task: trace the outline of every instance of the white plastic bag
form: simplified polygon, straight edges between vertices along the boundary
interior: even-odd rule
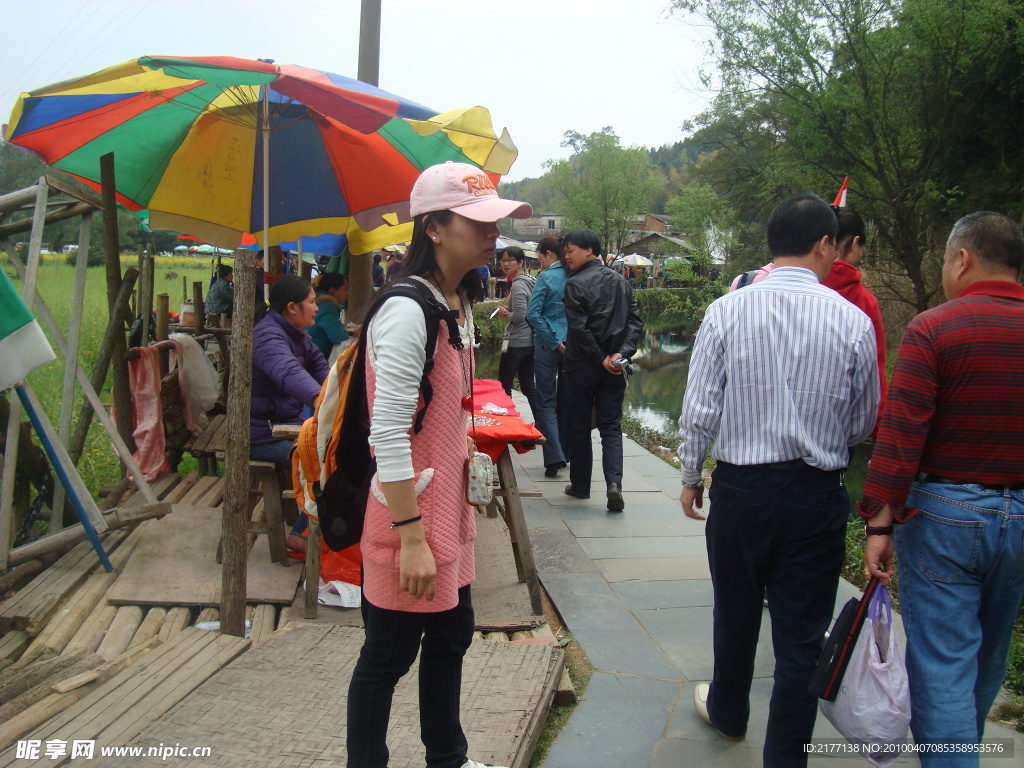
[[[849,742],[858,746],[861,756],[873,765],[885,768],[903,754],[901,746],[907,739],[911,710],[907,673],[892,625],[891,603],[888,589],[880,584],[874,591],[869,609],[843,678],[843,683],[834,702],[819,700],[819,709]]]

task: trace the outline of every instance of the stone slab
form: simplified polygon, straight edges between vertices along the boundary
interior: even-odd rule
[[[574,636],[585,651],[590,661],[597,670],[628,675],[678,681],[682,679],[681,673],[643,629],[634,622],[628,625],[612,625],[605,629],[587,629],[572,632]]]
[[[613,517],[609,515],[584,519],[576,519],[566,518],[565,522],[574,535],[580,538],[630,537],[698,536],[704,538],[704,522],[686,518],[681,515],[676,519],[655,520],[651,519],[639,519],[627,509],[625,513]]]
[[[638,581],[618,583],[611,585],[613,590],[619,597],[634,613],[639,610],[693,607],[698,606],[713,606],[713,588],[710,580],[656,581]]]
[[[541,573],[541,581],[566,625],[574,634],[584,630],[600,630],[619,627],[639,629],[633,617],[600,575],[596,572],[563,574]],[[583,647],[589,653],[590,649]]]
[[[597,574],[598,570],[593,561],[586,554],[575,537],[562,525],[560,530],[544,528],[534,528],[530,526],[529,531],[538,572],[543,580],[548,574],[583,573]]]
[[[710,680],[713,672],[712,642],[713,638],[712,617],[712,607],[691,607],[655,610],[641,610],[633,612],[644,628],[689,681]],[[774,670],[774,658],[771,640],[770,623],[765,612],[761,627],[755,659],[754,678],[770,677]]]
[[[606,766],[618,768],[649,768],[656,748],[668,718],[668,712],[653,707],[625,706],[619,703],[584,701],[578,705],[569,722],[561,732],[542,764],[551,768],[594,768]]]
[[[580,544],[588,556],[595,559],[679,557],[706,557],[706,546],[703,540],[698,537],[689,537],[678,536],[674,537],[594,538],[579,539]]]
[[[659,557],[603,559],[593,561],[609,583],[618,583],[632,581],[650,581],[696,579],[710,579],[710,573],[706,555],[691,557]]]

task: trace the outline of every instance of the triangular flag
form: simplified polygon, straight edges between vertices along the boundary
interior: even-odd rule
[[[847,190],[849,178],[847,175],[844,179],[832,205],[835,207],[846,207],[847,203]]]
[[[42,331],[13,284],[4,271],[0,270],[0,361],[0,391],[7,390],[22,381],[30,371],[55,359],[55,355]]]

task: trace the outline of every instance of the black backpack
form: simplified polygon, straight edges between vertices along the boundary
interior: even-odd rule
[[[403,278],[386,285],[377,295],[366,313],[355,362],[349,373],[351,379],[344,403],[338,403],[338,408],[345,407],[335,454],[336,468],[321,488],[319,482],[313,484],[313,496],[316,501],[323,539],[332,550],[340,551],[360,541],[371,482],[376,470],[376,462],[369,449],[370,417],[366,394],[365,363],[369,323],[387,300],[397,296],[413,298],[423,310],[427,330],[426,359],[420,385],[423,405],[416,414],[413,428],[415,433],[421,431],[425,415],[433,394],[429,377],[433,368],[440,322],[448,324],[449,342],[457,349],[463,349],[463,344],[457,322],[458,312],[450,310],[435,299],[429,288],[418,280]]]

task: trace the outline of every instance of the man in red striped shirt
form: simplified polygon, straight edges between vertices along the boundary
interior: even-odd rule
[[[1024,260],[1024,233],[1010,218],[993,212],[975,212],[956,222],[947,243],[941,279],[948,302],[918,316],[907,328],[900,350],[859,512],[868,523],[864,560],[867,571],[887,581],[894,572],[892,523],[899,524],[895,546],[900,566],[900,593],[907,639],[907,663],[913,707],[911,728],[917,743],[976,744],[982,737],[986,717],[1001,686],[1006,670],[1010,639],[1024,588],[1024,288],[1016,282]],[[960,753],[953,763],[949,754],[921,753],[921,765],[978,765],[978,756]]]

